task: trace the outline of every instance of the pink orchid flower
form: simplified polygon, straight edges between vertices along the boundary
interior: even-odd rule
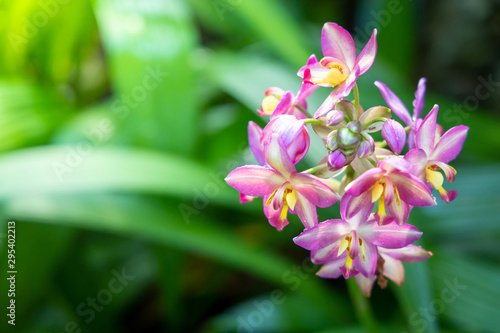
[[[424,103],[424,98],[426,87],[426,78],[421,78],[418,83],[418,87],[415,93],[415,98],[413,102],[413,114],[411,117],[407,108],[395,93],[390,90],[385,84],[377,80],[375,84],[380,91],[384,99],[391,110],[393,112],[410,128],[408,135],[408,143],[409,149],[415,148],[415,134],[422,120],[420,119]]]
[[[412,165],[400,157],[393,156],[389,156],[380,161],[376,167],[365,172],[346,187],[346,193],[357,198],[352,202],[355,207],[354,212],[358,211],[369,202],[373,203],[378,200],[378,208],[375,216],[380,224],[384,224],[395,221],[401,225],[405,223],[407,219],[412,206],[429,206],[437,204],[427,186],[419,179],[411,173]],[[386,214],[386,209],[389,214]]]
[[[281,231],[288,223],[287,212],[296,213],[306,228],[310,228],[318,223],[317,218],[316,206],[322,208],[332,206],[338,199],[338,195],[327,185],[319,179],[309,174],[298,173],[281,139],[278,134],[273,133],[264,146],[264,154],[266,161],[270,168],[259,166],[244,166],[231,171],[225,180],[228,184],[243,194],[251,196],[263,196],[264,212],[272,225]]]
[[[458,156],[461,150],[469,128],[463,125],[453,127],[441,136],[437,136],[437,116],[439,108],[436,104],[422,122],[416,133],[415,140],[416,148],[411,150],[405,155],[405,159],[413,165],[414,172],[422,181],[427,182],[429,189],[431,185],[438,191],[442,200],[448,203],[454,200],[457,195],[457,191],[446,191],[443,187],[444,178],[438,170],[442,170],[447,180],[453,183],[456,173],[455,169],[447,164]]]
[[[280,115],[291,115],[299,119],[305,119],[308,117],[300,110],[302,109],[307,110],[307,104],[306,100],[317,87],[312,84],[304,81],[296,97],[290,90],[285,92],[282,88],[272,87],[265,90],[265,97],[262,102],[261,107],[257,111],[260,116],[270,116],[271,120]]]
[[[404,267],[402,261],[412,263],[422,261],[430,258],[433,254],[419,246],[409,245],[405,247],[397,249],[378,248],[379,258],[377,269],[374,275],[367,277],[360,274],[356,275],[355,279],[362,292],[368,297],[370,297],[372,288],[375,281],[378,279],[378,284],[383,288],[385,288],[387,282],[384,277],[391,280],[400,286],[403,284],[405,276]]]
[[[302,121],[297,120],[294,116],[286,115],[275,117],[263,130],[255,123],[250,121],[248,127],[248,139],[250,148],[259,165],[263,166],[267,165],[264,155],[264,145],[273,134],[277,134],[283,142],[289,156],[294,164],[300,161],[306,154],[309,148],[309,135],[306,127]],[[255,197],[240,193],[240,203],[244,203],[252,201]]]
[[[344,195],[341,200],[341,205],[340,209],[341,219],[328,220],[306,230],[293,239],[296,244],[311,251],[311,260],[317,264],[324,264],[316,274],[322,277],[329,278],[337,278],[343,275],[346,279],[360,273],[366,277],[372,276],[376,270],[378,259],[378,247],[393,249],[404,247],[419,239],[422,233],[413,226],[406,224],[401,226],[395,223],[391,223],[380,226],[371,213],[372,205],[366,205],[349,219],[349,212],[352,208],[352,197]]]
[[[321,43],[324,57],[318,62],[314,55],[309,59],[308,64],[299,70],[298,75],[303,78],[303,82],[308,82],[319,86],[330,87],[334,87],[334,89],[313,116],[316,118],[322,116],[332,109],[335,104],[344,98],[348,96],[355,84],[358,77],[367,71],[373,65],[377,50],[376,38],[377,32],[375,28],[371,37],[359,55],[356,57],[356,48],[352,37],[345,29],[334,23],[327,23],[323,26]]]
[[[307,153],[310,145],[310,137],[306,126],[302,120],[299,120],[295,117],[291,115],[279,115],[271,120],[263,130],[260,139],[262,146],[265,146],[270,139],[276,133],[282,141],[287,151],[290,158],[294,164],[298,163]]]

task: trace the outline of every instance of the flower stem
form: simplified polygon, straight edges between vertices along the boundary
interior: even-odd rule
[[[307,124],[307,123],[316,124],[323,124],[324,126],[324,122],[322,120],[313,118],[307,118],[309,119],[304,119],[304,123]]]
[[[353,90],[355,105],[355,119],[358,119],[359,115],[360,106],[359,99],[359,92],[357,84],[355,84]]]
[[[295,107],[299,109],[306,117],[310,118],[314,118],[307,110],[300,106],[301,105],[296,104]]]
[[[366,331],[370,333],[378,333],[379,331],[378,327],[373,314],[369,301],[361,291],[358,286],[354,278],[350,278],[346,280],[351,301],[355,311],[357,317],[359,321]]]
[[[312,174],[321,169],[322,169],[327,166],[327,163],[322,163],[324,164],[321,164],[306,170],[301,172],[301,173],[305,173]]]
[[[375,146],[378,148],[383,148],[388,146],[387,142],[385,141],[387,140],[382,140],[384,141],[376,142]]]

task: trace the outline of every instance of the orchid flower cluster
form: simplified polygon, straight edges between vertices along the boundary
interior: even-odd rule
[[[248,127],[249,146],[259,165],[248,165],[237,168],[229,173],[225,181],[240,192],[240,201],[244,203],[263,196],[263,210],[271,225],[281,231],[288,223],[288,214],[296,214],[306,229],[292,241],[311,252],[311,261],[322,266],[316,274],[325,278],[354,278],[365,295],[369,296],[375,280],[383,288],[387,283],[386,277],[400,286],[404,280],[403,262],[415,262],[428,259],[432,253],[412,244],[423,235],[416,227],[407,223],[410,212],[415,207],[437,205],[432,191],[437,190],[441,199],[447,203],[455,199],[457,192],[443,189],[444,179],[453,183],[457,171],[447,163],[458,157],[469,129],[465,126],[456,126],[445,132],[437,123],[438,105],[434,106],[422,120],[426,79],[420,79],[413,103],[412,116],[398,97],[382,82],[375,83],[388,107],[376,106],[364,110],[360,104],[356,80],[372,66],[377,52],[376,29],[358,56],[351,34],[335,23],[326,23],[322,30],[321,43],[324,56],[319,62],[314,54],[298,72],[303,84],[297,95],[274,87],[267,89],[258,114],[264,117],[269,116],[271,121],[263,129],[251,121]],[[323,141],[327,153],[314,168],[297,172],[296,165],[307,154],[310,144],[310,132],[308,124]],[[308,111],[306,99],[319,87],[333,89],[312,117]],[[317,208],[325,208],[333,205],[340,200],[340,219],[331,219],[318,223]],[[383,141],[377,143],[371,135],[380,131]],[[396,115],[406,126],[391,118],[392,113]],[[345,99],[353,91],[354,101]],[[407,143],[409,151],[401,155]]]

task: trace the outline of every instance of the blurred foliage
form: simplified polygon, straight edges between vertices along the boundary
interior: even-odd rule
[[[431,53],[421,47],[429,29],[422,17],[429,9],[427,2],[385,1],[328,1],[228,0],[24,0],[0,2],[0,211],[2,225],[0,243],[0,277],[7,273],[7,221],[16,220],[16,327],[10,326],[2,314],[0,332],[364,332],[372,317],[378,326],[369,329],[380,332],[493,332],[497,330],[500,271],[499,258],[500,225],[498,220],[500,140],[500,121],[492,110],[456,108],[476,93],[476,76],[435,76]],[[224,184],[223,178],[235,167],[253,161],[246,144],[246,127],[249,120],[265,125],[254,113],[269,85],[297,91],[301,80],[294,74],[313,52],[320,56],[320,30],[324,21],[335,21],[349,29],[364,44],[372,27],[379,29],[379,52],[373,68],[359,79],[362,104],[367,106],[385,103],[373,85],[374,79],[386,82],[409,106],[419,77],[429,75],[458,87],[471,87],[463,94],[438,95],[448,89],[431,89],[440,82],[430,80],[425,109],[440,103],[440,122],[445,129],[463,123],[471,128],[461,157],[453,164],[458,171],[457,181],[448,187],[459,190],[459,198],[453,204],[415,210],[412,222],[424,232],[423,245],[436,254],[428,261],[406,266],[406,284],[382,291],[376,286],[370,300],[357,299],[367,312],[355,312],[350,300],[353,293],[342,280],[323,280],[315,277],[307,252],[295,246],[291,239],[301,231],[298,219],[279,234],[267,224],[258,201],[240,206],[236,192]],[[0,309],[6,310],[8,282],[0,278]],[[311,149],[305,164],[314,165],[324,153],[321,148]],[[339,214],[337,206],[319,211],[322,220]],[[310,101],[311,108],[318,107],[325,92],[319,90]],[[430,43],[440,35],[440,25],[433,21]],[[475,65],[464,62],[462,71],[475,73]],[[497,79],[497,71],[480,73]],[[463,77],[470,80],[460,85],[454,79]],[[482,9],[488,1],[478,1]]]

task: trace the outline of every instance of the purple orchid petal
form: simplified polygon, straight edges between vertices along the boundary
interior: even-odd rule
[[[394,172],[392,171],[398,170],[404,172],[411,172],[412,166],[409,162],[405,160],[405,159],[398,156],[388,156],[382,160],[378,163],[378,167],[385,170],[389,173]]]
[[[376,39],[377,35],[377,31],[378,30],[374,29],[371,36],[369,40],[357,58],[357,64],[360,68],[360,75],[366,72],[372,65],[375,59],[377,51],[377,44]]]
[[[260,141],[262,130],[256,123],[250,121],[248,125],[248,139],[250,148],[253,154],[257,161],[261,165],[265,165],[266,163],[264,156],[263,150],[263,146]]]
[[[242,204],[253,201],[253,199],[256,197],[246,195],[242,193],[240,193],[240,203]]]
[[[318,224],[318,219],[317,215],[316,206],[305,197],[300,194],[301,193],[296,193],[297,201],[295,205],[295,211],[303,224],[305,228],[310,228]]]
[[[341,200],[341,210],[340,210],[342,218],[349,220],[354,224],[359,224],[359,222],[367,220],[373,208],[372,195],[370,191],[367,191],[356,197],[353,197],[348,194],[344,194]]]
[[[443,162],[448,163],[456,158],[462,149],[463,144],[467,134],[469,127],[461,125],[452,128],[449,130],[440,138],[429,157],[430,160],[435,160]]]
[[[275,227],[278,230],[276,231],[281,231],[283,230],[285,226],[289,224],[289,222],[285,216],[285,218],[277,217],[271,217],[273,218],[268,218],[268,220],[271,226]]]
[[[377,278],[376,276],[365,277],[365,276],[361,274],[357,274],[354,278],[360,289],[366,297],[370,297],[371,295],[371,291],[374,283]]]
[[[353,263],[356,269],[362,274],[367,277],[372,276],[375,272],[377,266],[378,256],[377,246],[374,245],[368,242],[363,242],[364,250],[364,254],[360,253],[354,260],[353,258]]]
[[[400,286],[404,281],[405,276],[404,267],[401,261],[395,259],[389,256],[384,255],[381,249],[379,249],[381,256],[384,260],[383,271],[383,275],[394,282]]]
[[[317,57],[313,54],[308,58],[307,64],[302,67],[298,70],[297,75],[302,78],[304,78],[304,73],[306,69],[313,65],[319,64],[318,63]]]
[[[340,269],[344,278],[344,279],[348,279],[357,275],[358,275],[359,271],[354,268],[354,267],[355,266],[351,267],[344,266],[340,268]]]
[[[408,219],[411,209],[411,207],[405,202],[401,200],[398,205],[397,200],[393,200],[391,203],[385,206],[388,212],[393,219],[394,222],[400,225],[403,225]]]
[[[339,239],[338,241],[321,248],[315,250],[311,250],[311,259],[313,263],[318,264],[323,264],[332,261],[336,260],[338,258],[339,246],[341,242],[342,239]],[[346,256],[346,251],[339,256],[344,256],[344,259]]]
[[[348,222],[340,219],[335,219],[333,220],[328,220],[304,231],[293,239],[294,243],[308,250],[315,250],[326,247],[336,242],[350,232],[350,226]]]
[[[296,103],[301,105],[302,106],[306,106],[305,104],[305,100],[316,90],[318,86],[314,85],[309,82],[302,84],[296,98]]]
[[[383,83],[379,81],[375,81],[375,84],[380,91],[384,99],[389,107],[406,125],[411,126],[412,122],[409,112],[406,107],[398,97]]]
[[[427,251],[420,246],[410,245],[402,248],[396,249],[383,249],[385,248],[379,250],[381,254],[392,257],[394,259],[412,263],[421,261],[425,260],[429,258],[433,255],[432,252]]]
[[[312,203],[317,206],[323,208],[329,207],[339,200],[339,196],[326,184],[318,178],[314,176],[307,174],[301,173],[297,173],[292,175],[290,180],[291,184],[295,191],[299,193]]]
[[[442,188],[439,189],[439,194],[442,200],[446,202],[446,203],[450,203],[452,201],[457,197],[458,193],[456,190],[447,191]]]
[[[323,265],[319,271],[315,274],[317,275],[324,278],[337,278],[341,276],[342,274],[341,267],[345,266],[346,255],[342,255],[344,256],[340,256],[337,260],[331,261]]]
[[[288,179],[290,175],[296,172],[295,167],[284,146],[278,134],[273,133],[267,143],[264,143],[264,155],[266,160],[268,164]]]
[[[278,116],[281,115],[289,114],[293,111],[294,105],[294,97],[292,92],[291,91],[287,91],[284,95],[282,95],[280,100],[275,109],[271,115],[270,119],[272,120]]]
[[[424,99],[426,88],[426,78],[421,78],[418,83],[417,91],[415,93],[415,99],[412,104],[413,104],[414,110],[413,115],[413,119],[414,121],[419,118],[420,118],[421,114],[424,104]]]
[[[347,64],[349,68],[353,68],[356,60],[356,48],[352,36],[345,29],[334,23],[325,23],[322,30],[321,44],[324,56],[334,57],[342,61]]]
[[[358,196],[367,191],[384,175],[386,171],[380,168],[374,168],[367,171],[348,185],[345,189],[345,192],[353,196]]]
[[[285,179],[277,172],[268,168],[257,166],[243,166],[231,171],[225,180],[228,184],[243,194],[253,196],[263,196],[271,193],[285,182]]]
[[[418,129],[416,135],[416,144],[417,148],[423,149],[428,157],[430,154],[434,148],[435,143],[436,127],[437,116],[439,108],[438,105],[434,105],[434,106],[427,116],[425,118]]]
[[[407,203],[412,206],[431,206],[436,204],[436,203],[429,190],[427,186],[420,180],[415,176],[411,174],[397,171],[393,171],[389,176],[394,185],[396,185],[400,198]]]
[[[403,149],[406,143],[406,132],[401,124],[389,118],[384,124],[382,130],[382,135],[393,152],[397,155],[399,155]]]
[[[427,164],[427,156],[423,150],[416,148],[411,150],[404,156],[405,160],[409,162],[412,166],[411,173],[418,177],[419,179],[423,180],[422,175],[424,178],[423,172]]]
[[[455,178],[455,172],[456,172],[452,167],[447,164],[440,162],[436,161],[432,161],[431,164],[431,165],[439,167],[444,173],[446,178],[449,182],[454,182]]]
[[[373,220],[362,225],[358,230],[359,235],[366,243],[370,243],[377,246],[391,249],[404,247],[414,242],[420,238],[422,234],[417,228],[409,224],[400,225],[394,222],[382,225],[379,226],[376,221]]]

